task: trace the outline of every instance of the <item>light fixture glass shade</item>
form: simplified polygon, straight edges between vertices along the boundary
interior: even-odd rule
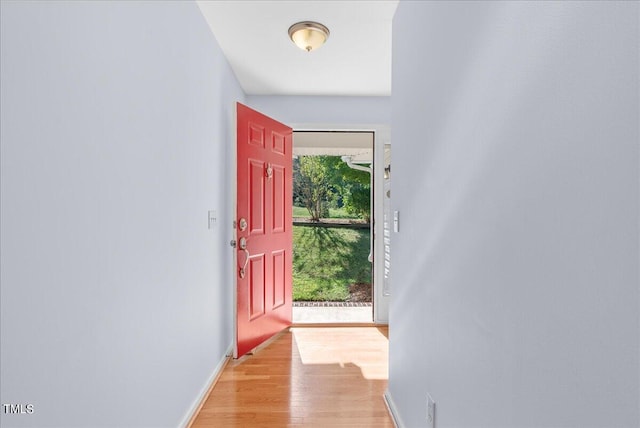
[[[291,39],[301,50],[311,51],[316,49],[324,44],[329,36],[329,31],[327,27],[316,22],[308,21],[304,21],[295,24],[290,27],[288,32]]]

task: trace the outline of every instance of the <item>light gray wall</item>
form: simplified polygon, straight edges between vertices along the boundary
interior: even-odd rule
[[[279,96],[249,95],[246,102],[253,108],[272,117],[277,120],[291,125],[302,124],[322,124],[337,125],[344,124],[348,125],[363,124],[389,124],[391,117],[391,97],[323,96]]]
[[[2,426],[120,426],[175,427],[184,420],[232,341],[232,299],[229,267],[231,263],[226,224],[231,222],[227,177],[234,118],[234,102],[244,96],[196,4],[180,2],[1,2],[1,377],[1,403],[34,404],[33,415],[2,415]],[[218,223],[214,230],[207,230],[207,210],[218,211]]]
[[[401,2],[394,18],[392,122],[393,156],[393,206],[400,211],[400,232],[393,235],[393,296],[390,317],[390,393],[406,427],[426,426],[426,394],[436,401],[436,427],[640,427],[639,406],[639,83],[639,2]]]

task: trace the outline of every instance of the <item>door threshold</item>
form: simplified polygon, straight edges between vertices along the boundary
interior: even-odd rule
[[[290,328],[306,328],[310,327],[314,328],[319,327],[383,327],[389,324],[379,324],[372,322],[368,323],[360,322],[333,322],[331,323],[298,323],[292,324]]]
[[[315,306],[294,306],[292,309],[292,324],[344,324],[363,323],[368,324],[373,322],[373,312],[371,306],[338,306],[334,304],[321,302],[313,304]]]

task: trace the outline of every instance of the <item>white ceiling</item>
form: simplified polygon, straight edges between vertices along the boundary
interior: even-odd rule
[[[200,0],[198,4],[244,91],[250,95],[332,95],[355,96],[388,96],[391,92],[391,25],[398,1],[379,0],[369,1],[364,0],[322,1],[312,0],[280,1],[214,1]],[[289,38],[287,31],[292,24],[306,20],[317,21],[327,26],[331,34],[325,45],[313,52],[305,52],[294,45]]]

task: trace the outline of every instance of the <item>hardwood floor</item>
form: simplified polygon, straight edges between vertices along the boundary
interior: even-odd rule
[[[382,397],[387,385],[388,361],[388,331],[386,327],[293,327],[253,354],[228,363],[192,425],[193,428],[204,427],[367,427],[394,428]]]

